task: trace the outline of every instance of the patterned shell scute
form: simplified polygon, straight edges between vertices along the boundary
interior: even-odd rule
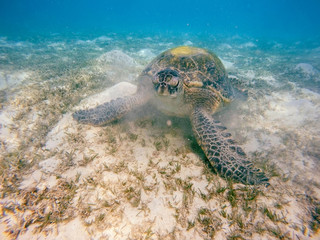
[[[229,85],[225,69],[219,58],[213,53],[204,49],[192,47],[183,46],[169,50],[161,54],[150,63],[144,71],[144,74],[151,75],[151,78],[160,71],[166,69],[171,69],[179,72],[179,74],[183,80],[185,87],[199,87],[208,88],[212,87],[226,97],[228,97]]]

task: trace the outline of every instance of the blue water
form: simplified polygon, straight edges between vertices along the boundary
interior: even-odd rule
[[[231,36],[235,35],[278,39],[295,40],[315,39],[320,37],[320,20],[319,16],[320,4],[319,0],[250,0],[240,1],[236,0],[230,1],[204,0],[198,1],[194,0],[176,1],[117,1],[98,1],[80,0],[76,1],[66,0],[47,1],[39,0],[1,0],[0,5],[0,35],[20,37],[33,35],[34,36],[53,33],[74,34],[90,34],[97,35],[110,31],[122,33],[138,32],[142,34],[149,34],[153,33],[174,35],[179,34],[210,34],[226,36]]]

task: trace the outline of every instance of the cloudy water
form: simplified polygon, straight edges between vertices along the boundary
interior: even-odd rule
[[[320,22],[317,16],[318,1],[281,1],[199,1],[169,2],[163,1],[147,2],[90,3],[86,1],[3,1],[0,8],[0,192],[0,223],[1,239],[319,239],[320,175]],[[223,179],[209,165],[204,153],[197,144],[188,118],[168,116],[148,105],[137,109],[120,120],[100,127],[77,123],[72,117],[73,112],[135,93],[138,85],[137,77],[150,61],[162,52],[180,45],[200,47],[214,51],[222,61],[237,93],[232,101],[214,115],[229,131],[255,165],[264,171],[270,179],[269,186],[249,186]]]

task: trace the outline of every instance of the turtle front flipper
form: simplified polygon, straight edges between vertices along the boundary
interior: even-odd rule
[[[142,105],[146,103],[148,99],[148,97],[140,93],[134,95],[116,99],[97,106],[97,107],[85,110],[80,110],[73,113],[72,115],[75,120],[81,123],[96,125],[103,125],[113,121],[119,119],[127,113],[137,107]]]
[[[257,184],[263,184],[268,185],[268,179],[263,172],[260,172],[259,169],[253,167],[253,165],[247,158],[242,148],[236,145],[234,140],[231,138],[231,134],[227,132],[225,127],[220,124],[219,122],[215,121],[208,111],[204,108],[196,107],[191,114],[191,119],[194,133],[199,144],[205,153],[210,162],[220,175],[225,178],[231,178],[236,181],[239,182],[252,185]]]

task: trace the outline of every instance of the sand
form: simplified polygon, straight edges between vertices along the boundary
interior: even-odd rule
[[[150,106],[137,110],[123,119],[103,127],[97,127],[79,124],[73,120],[71,115],[75,110],[92,107],[115,98],[136,93],[136,85],[130,82],[115,82],[123,76],[117,67],[112,67],[113,61],[126,61],[128,71],[134,68],[133,75],[141,68],[140,64],[130,56],[116,50],[96,58],[92,69],[87,69],[79,76],[80,82],[87,78],[86,73],[96,68],[102,73],[107,66],[114,71],[109,76],[115,84],[95,94],[93,90],[78,104],[58,116],[39,141],[39,145],[34,145],[37,138],[24,149],[25,156],[16,166],[31,165],[24,171],[3,169],[4,176],[8,177],[8,181],[14,181],[13,173],[20,173],[14,189],[5,188],[6,193],[0,201],[1,215],[0,229],[3,239],[213,239],[319,239],[320,235],[312,230],[311,224],[317,221],[313,218],[320,199],[317,156],[319,140],[314,132],[318,123],[320,96],[314,92],[295,86],[294,91],[275,92],[261,96],[250,95],[247,101],[233,104],[226,110],[218,114],[217,118],[225,124],[254,162],[270,176],[270,186],[247,186],[226,181],[217,175],[208,167],[204,156],[194,140],[188,119],[171,118],[156,111]],[[24,139],[30,139],[30,133],[42,134],[36,127],[42,116],[49,107],[56,105],[57,90],[52,98],[46,99],[46,105],[42,106],[43,100],[35,103],[35,107],[22,118],[23,122],[16,118],[23,105],[14,105],[18,97],[1,112],[1,138],[3,156],[13,162],[19,154],[16,149]],[[261,81],[273,86],[277,79],[269,73],[260,73],[248,69],[243,72],[249,81]],[[154,52],[144,48],[137,54],[141,57]],[[232,61],[224,60],[230,70],[237,68]],[[240,48],[255,48],[256,44],[248,42]],[[34,93],[22,89],[23,97]],[[18,121],[21,125],[18,129],[13,127]],[[48,114],[48,120],[56,116]]]

